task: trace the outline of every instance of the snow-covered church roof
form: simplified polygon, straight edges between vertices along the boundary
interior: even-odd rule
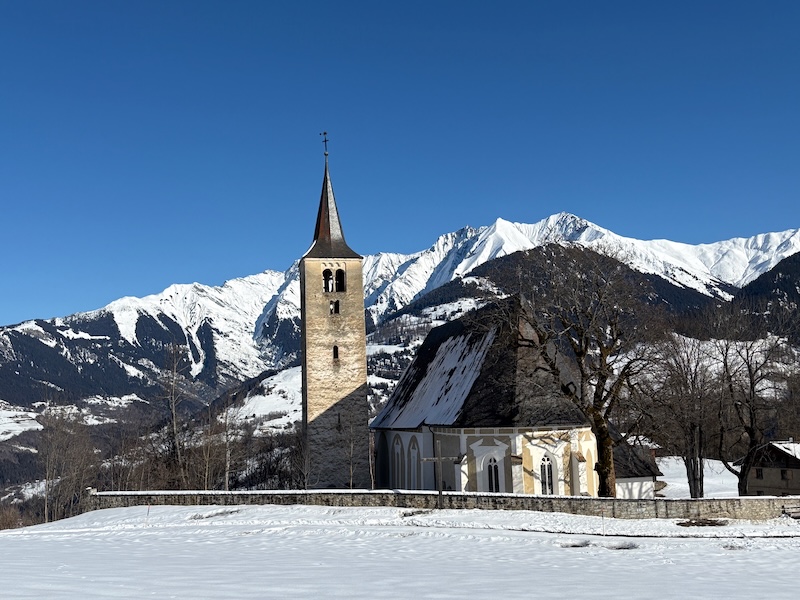
[[[538,368],[538,349],[519,343],[521,305],[518,299],[512,298],[489,306],[432,330],[419,350],[415,358],[401,378],[393,394],[371,424],[371,428],[390,429],[415,429],[423,425],[461,427],[572,427],[586,425],[586,419],[578,408],[561,392],[559,383],[544,370]]]

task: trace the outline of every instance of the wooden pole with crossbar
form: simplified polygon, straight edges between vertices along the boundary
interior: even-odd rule
[[[440,440],[436,440],[435,445],[435,456],[430,458],[421,458],[422,462],[434,462],[435,471],[436,471],[438,498],[437,505],[438,509],[443,509],[443,492],[442,461],[449,460],[458,461],[461,457],[443,457],[441,454],[441,444]]]

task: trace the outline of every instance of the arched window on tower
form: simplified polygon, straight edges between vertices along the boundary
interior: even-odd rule
[[[339,358],[339,350],[338,346],[333,346],[333,358],[334,360],[338,360]]]
[[[334,281],[333,272],[329,269],[325,269],[322,274],[323,278],[323,292],[334,292]]]
[[[330,301],[330,314],[332,315],[341,313],[340,312],[340,303],[339,299],[334,301]]]
[[[554,495],[553,472],[553,465],[551,460],[547,455],[542,458],[540,470],[542,494],[547,495]]]
[[[345,271],[342,269],[337,269],[335,275],[335,292],[342,292],[346,291]]]

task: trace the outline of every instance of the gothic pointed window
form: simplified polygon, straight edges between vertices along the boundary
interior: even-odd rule
[[[397,489],[401,489],[405,488],[405,460],[403,444],[399,436],[396,436],[393,443],[391,473],[392,486]]]
[[[544,456],[541,462],[540,471],[542,494],[547,495],[554,495],[553,474],[553,467],[551,459],[547,456]]]
[[[490,492],[499,492],[499,472],[498,463],[496,458],[493,457],[488,460],[487,474],[488,478],[488,488]]]
[[[419,448],[416,437],[412,437],[409,445],[408,454],[408,466],[407,470],[408,476],[408,488],[413,490],[420,489],[421,477],[421,465]]]
[[[323,292],[334,292],[334,281],[333,272],[329,269],[325,269],[323,272]]]
[[[337,269],[335,275],[335,292],[342,292],[346,291],[345,271],[342,269]]]

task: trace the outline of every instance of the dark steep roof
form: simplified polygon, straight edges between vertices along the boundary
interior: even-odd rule
[[[800,468],[800,444],[791,440],[785,441],[772,441],[756,450],[754,460],[754,464],[759,467],[776,468]],[[734,465],[740,466],[745,459],[741,458],[734,462]]]
[[[640,450],[623,440],[621,440],[614,446],[613,455],[616,479],[651,477],[663,476],[653,458],[642,453],[641,448]]]
[[[561,392],[561,386],[548,371],[541,368],[538,348],[519,343],[519,327],[523,309],[518,299],[514,298],[493,304],[432,330],[419,350],[414,360],[403,375],[388,402],[370,425],[374,428],[415,429],[423,425],[462,427],[546,427],[563,428],[588,425],[585,415]]]
[[[347,245],[343,233],[329,175],[328,160],[326,154],[324,175],[320,202],[312,246],[304,256],[311,258],[363,258]]]

